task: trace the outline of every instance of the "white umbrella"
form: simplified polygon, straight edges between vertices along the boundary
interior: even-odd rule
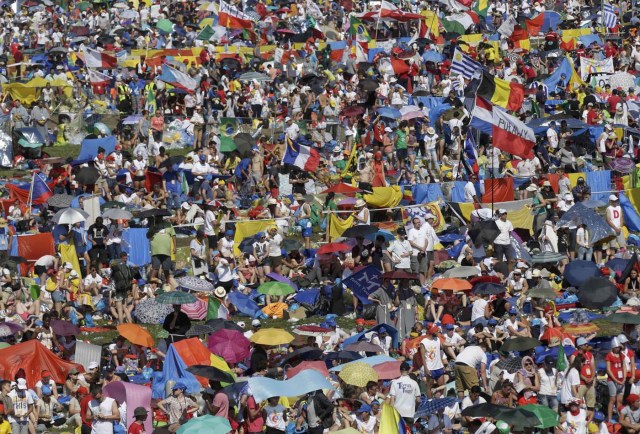
[[[72,225],[81,222],[85,222],[89,215],[89,214],[82,210],[77,208],[67,208],[59,211],[54,215],[53,220],[56,224],[63,224]]]
[[[133,217],[132,213],[126,210],[121,209],[117,208],[109,208],[102,213],[103,217],[108,218],[112,220],[131,220]]]

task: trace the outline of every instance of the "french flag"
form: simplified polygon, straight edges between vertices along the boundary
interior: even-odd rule
[[[315,172],[319,166],[320,156],[317,150],[309,146],[302,145],[297,141],[293,141],[287,137],[287,146],[282,160],[282,164],[287,164],[296,166],[304,171]]]
[[[196,89],[197,85],[197,81],[188,75],[182,72],[163,63],[162,68],[162,73],[158,78],[163,81],[175,87],[183,90],[188,92],[192,92]]]
[[[89,68],[112,69],[117,67],[117,58],[114,56],[88,48],[84,48],[83,51],[85,66]]]

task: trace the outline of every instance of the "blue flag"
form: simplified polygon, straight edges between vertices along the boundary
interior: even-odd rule
[[[381,271],[372,265],[370,265],[361,270],[344,279],[343,284],[350,289],[363,305],[371,304],[372,302],[368,300],[368,296],[380,287],[382,282]]]

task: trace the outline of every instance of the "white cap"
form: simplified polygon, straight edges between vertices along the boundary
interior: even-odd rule
[[[425,220],[433,219],[436,219],[436,216],[431,213],[428,213],[427,215],[426,213]]]
[[[99,366],[98,362],[94,361],[92,361],[87,365],[87,369],[90,370],[98,368]]]
[[[507,210],[502,208],[501,207],[498,211],[499,216],[500,215],[505,214],[507,214]]]
[[[260,326],[261,324],[260,320],[256,319],[253,319],[251,325],[254,327]]]
[[[566,193],[564,197],[565,201],[570,201],[574,200],[573,195],[570,193]]]
[[[618,197],[615,195],[613,194],[609,196],[609,200],[612,201],[618,201]]]
[[[628,338],[623,334],[619,334],[617,337],[618,342],[621,344],[621,345],[626,343],[629,342]]]
[[[534,269],[532,272],[532,277],[541,277],[541,271],[538,269]]]
[[[78,273],[74,270],[71,270],[70,275],[70,277],[78,277]]]
[[[245,328],[246,325],[244,321],[238,321],[237,324],[239,326],[242,328]]]
[[[17,388],[21,390],[26,390],[27,388],[27,383],[25,379],[23,378],[19,378],[17,381]]]
[[[526,263],[522,261],[518,261],[516,265],[516,267],[520,269],[525,268],[529,268],[527,264]]]
[[[182,202],[181,208],[185,210],[190,210],[191,206],[188,202],[184,202],[183,204]]]
[[[291,118],[290,117],[286,117],[285,120],[285,122],[287,122],[291,120]]]
[[[614,348],[622,346],[620,342],[617,337],[614,337],[611,342],[611,348]]]
[[[66,269],[70,270],[74,268],[73,267],[71,263],[69,262],[65,262],[63,267]]]

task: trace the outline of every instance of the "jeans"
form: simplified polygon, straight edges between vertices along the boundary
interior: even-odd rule
[[[486,327],[488,323],[488,319],[483,316],[483,317],[478,318],[476,319],[472,322],[472,326],[474,326],[478,324],[482,324],[485,328]]]
[[[555,411],[559,410],[558,409],[558,401],[557,396],[547,395],[538,395],[538,400],[540,405],[542,405],[546,406]]]
[[[579,248],[578,246],[577,259],[579,260],[583,260],[590,261],[592,257],[593,253],[593,249],[592,247],[587,249],[587,248],[580,246]]]
[[[168,191],[166,200],[167,202],[167,208],[170,209],[179,209],[181,206],[181,195],[175,192]]]
[[[108,255],[110,260],[115,260],[119,258],[122,251],[121,244],[122,243],[113,243],[109,245],[107,245],[107,247]]]
[[[426,150],[428,158],[432,161],[433,165],[438,172],[440,171],[440,167],[438,162],[437,149],[435,148],[431,148],[433,149],[428,149]]]

